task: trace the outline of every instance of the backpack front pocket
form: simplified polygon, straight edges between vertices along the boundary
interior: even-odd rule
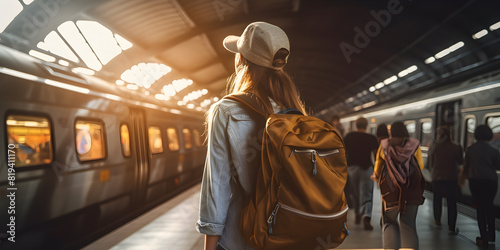
[[[313,243],[318,237],[320,238],[329,239],[339,243],[343,240],[348,233],[345,223],[348,210],[347,205],[340,211],[329,214],[313,214],[296,209],[278,202],[268,218],[269,234],[268,243],[273,244],[288,245],[292,246],[296,244]],[[339,230],[339,228],[343,228],[345,230]]]

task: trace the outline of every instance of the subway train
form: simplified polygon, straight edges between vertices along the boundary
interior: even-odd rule
[[[10,48],[0,45],[0,114],[1,120],[0,147],[0,248],[14,246],[19,249],[30,248],[77,248],[117,226],[157,205],[201,180],[206,151],[203,141],[203,114],[188,109],[182,110],[165,106],[157,100],[126,91],[116,85],[94,77],[76,74],[64,67],[42,61]]]
[[[419,139],[425,166],[423,174],[431,190],[431,175],[427,163],[428,150],[436,135],[436,128],[443,126],[449,127],[452,133],[452,139],[460,144],[465,152],[466,148],[475,142],[474,131],[477,125],[486,124],[493,130],[494,136],[491,145],[500,150],[500,71],[495,70],[469,78],[463,81],[447,84],[438,88],[422,92],[412,93],[398,99],[349,114],[339,120],[347,131],[352,131],[356,130],[355,120],[361,116],[367,118],[369,122],[368,132],[374,134],[378,125],[384,123],[389,126],[394,122],[399,121],[404,122],[411,137]],[[470,191],[467,184],[460,188],[461,195],[460,202],[473,207]],[[500,190],[498,190],[494,202],[496,209],[496,217],[500,219]],[[496,175],[500,175],[499,170]]]

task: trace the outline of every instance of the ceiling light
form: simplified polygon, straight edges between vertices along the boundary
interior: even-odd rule
[[[400,78],[405,76],[417,70],[419,68],[415,65],[414,65],[398,73],[398,75]]]
[[[464,46],[465,45],[464,42],[461,41],[439,52],[435,55],[435,58],[438,59],[442,58],[452,52]]]
[[[490,30],[493,31],[500,28],[500,21],[494,24],[489,27]]]
[[[348,98],[345,102],[348,103],[349,103],[355,100],[355,98],[353,97]]]
[[[478,39],[488,34],[488,31],[485,29],[482,30],[478,32],[473,35],[472,34],[473,39]]]
[[[388,85],[397,80],[397,76],[392,76],[383,81],[384,84],[387,85]]]
[[[376,90],[375,86],[371,86],[369,89],[370,92],[374,92]]]
[[[362,108],[367,108],[375,105],[376,103],[376,101],[373,101],[366,103],[360,106],[362,106]]]
[[[376,84],[375,87],[376,89],[380,89],[386,85],[382,82],[380,82]]]
[[[116,84],[121,86],[125,84],[126,83],[122,80],[116,80],[115,82]]]
[[[428,64],[432,63],[436,61],[436,57],[435,59],[433,56],[428,58],[425,60],[426,65],[427,64]]]

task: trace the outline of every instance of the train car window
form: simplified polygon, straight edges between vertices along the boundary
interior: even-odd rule
[[[161,134],[161,131],[159,127],[151,126],[153,127],[149,127],[148,131],[149,139],[149,144],[151,152],[151,153],[155,154],[164,152],[163,151],[163,146]]]
[[[407,121],[403,123],[405,124],[405,125],[409,134],[409,137],[412,138],[416,138],[416,122],[414,121]]]
[[[121,142],[122,152],[125,157],[127,157],[131,156],[130,139],[129,129],[127,125],[126,124],[122,124],[120,127],[120,138]]]
[[[192,140],[192,136],[191,132],[188,128],[184,128],[182,131],[184,141],[186,150],[187,149],[191,149],[193,147]]]
[[[493,133],[493,138],[490,142],[490,144],[498,150],[500,151],[500,116],[491,116],[486,119],[486,124],[492,129]]]
[[[172,151],[176,151],[180,149],[179,143],[177,131],[175,128],[168,128],[167,131],[168,142],[169,150]]]
[[[106,155],[105,151],[104,130],[104,126],[101,122],[95,121],[88,121],[80,120],[76,122],[75,126],[76,134],[76,147],[78,155],[80,161],[86,161],[103,159]]]
[[[424,147],[430,147],[430,146],[432,142],[432,121],[425,121],[421,123],[421,133],[420,138],[421,146]]]
[[[467,118],[465,122],[466,125],[465,128],[466,129],[464,137],[464,149],[468,148],[470,146],[474,143],[475,138],[474,137],[474,133],[476,126],[476,119],[474,118]]]
[[[199,131],[200,130],[194,129],[193,132],[194,141],[196,146],[198,147],[202,146],[202,137]]]
[[[8,148],[11,149],[15,148],[15,167],[23,167],[46,164],[50,164],[53,159],[52,139],[51,132],[51,127],[49,119],[44,117],[35,116],[13,115],[9,115],[6,120],[6,124],[8,139]]]

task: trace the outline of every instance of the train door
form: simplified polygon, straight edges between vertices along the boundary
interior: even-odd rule
[[[460,113],[461,105],[461,101],[459,100],[457,101],[447,102],[438,104],[436,108],[436,128],[434,131],[434,138],[437,138],[437,128],[441,126],[446,126],[450,129],[452,136],[452,140],[456,141],[460,141],[460,125],[461,117]]]
[[[145,116],[143,110],[139,109],[132,109],[131,107],[130,112],[131,136],[134,147],[133,150],[135,151],[136,159],[136,164],[134,172],[135,179],[134,188],[133,200],[134,204],[141,204],[144,200],[146,196],[147,185],[148,181],[149,163],[149,149],[147,133]]]

